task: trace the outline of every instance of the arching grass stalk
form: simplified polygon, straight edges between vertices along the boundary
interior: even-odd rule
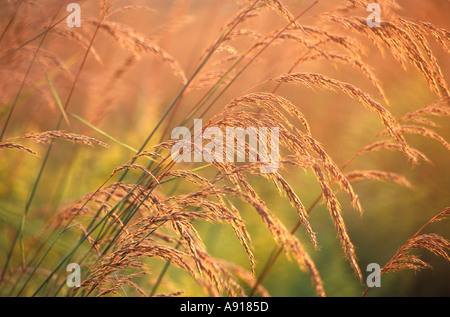
[[[180,100],[184,94],[184,93],[190,84],[206,64],[220,44],[223,40],[240,22],[247,14],[258,7],[256,5],[259,0],[255,0],[242,16],[242,17],[235,22],[235,23],[224,30],[203,59],[193,73],[189,78],[186,83],[181,89],[167,109],[165,111],[155,126],[151,131],[138,150],[135,154],[136,155],[140,154],[144,149],[153,137],[156,132],[164,121],[168,114],[173,110]],[[124,180],[129,170],[125,169],[121,174],[118,180],[119,182]],[[147,167],[149,170],[152,166],[153,162],[150,162]],[[105,201],[108,202],[112,194],[109,194]],[[130,163],[131,164],[135,163],[136,158],[133,158]],[[140,182],[146,174],[142,174],[139,180]],[[97,212],[97,217],[101,210],[101,206]],[[92,221],[88,228],[89,229],[93,225]],[[95,219],[96,217],[92,218]]]
[[[255,295],[255,293],[260,285],[271,269],[281,254],[283,250],[281,247],[277,247],[279,248],[274,248],[274,249],[268,258],[265,264],[261,273],[258,278],[249,295],[249,297],[251,297]],[[310,214],[315,207],[319,202],[322,197],[321,193],[314,201],[311,205],[307,210],[308,215]],[[296,224],[291,230],[291,233],[294,234],[298,229],[301,226],[302,222],[300,219]]]
[[[203,112],[200,117],[203,117],[207,111],[209,111],[215,103],[235,81],[248,67],[251,64],[255,61],[258,56],[264,52],[267,47],[271,45],[290,25],[296,21],[306,13],[314,6],[320,1],[317,0],[309,6],[298,15],[289,23],[283,28],[268,42],[262,47],[260,51],[251,58],[247,64],[241,69],[213,100]],[[242,59],[250,53],[254,49],[253,47],[245,53],[240,55],[239,57],[228,70],[207,93],[201,100],[201,102],[196,106],[194,108],[190,115],[185,119],[183,120],[183,124],[189,121],[207,102],[219,88],[222,83],[226,78]],[[171,263],[167,262],[164,267],[162,271],[158,277],[157,282],[153,288],[151,294],[152,295],[154,294],[159,284]],[[173,160],[166,168],[166,171],[170,169],[174,164]],[[150,162],[149,169],[153,163],[154,162]],[[212,49],[210,53],[213,51]],[[257,286],[256,284],[255,290]]]
[[[100,220],[99,223],[95,224],[89,233],[81,239],[84,241],[98,227],[99,231],[91,246],[82,259],[77,262],[80,265],[87,257],[93,249],[95,245],[99,245],[100,242],[117,223],[113,222],[108,224],[107,220],[122,206],[132,194],[141,184],[146,179],[144,178],[139,182],[127,193],[125,197],[114,206],[111,211]],[[153,188],[148,185],[145,189],[143,189],[125,209],[126,214],[122,216],[123,220],[122,219],[123,226],[117,229],[113,237],[106,247],[102,250],[102,254],[97,258],[96,263],[98,263],[103,257],[114,245],[115,241],[132,218],[152,192]],[[144,199],[137,204],[135,204],[139,196],[146,191],[148,190]],[[159,184],[169,182],[175,180],[174,176],[163,181]],[[212,164],[207,164],[194,170],[197,171],[206,168]],[[62,282],[55,294],[56,296],[65,284]],[[75,249],[77,248],[82,244],[78,243]],[[92,292],[94,288],[92,288],[88,293],[88,294]],[[148,237],[154,230],[147,234]],[[133,208],[129,208],[134,205],[136,205]],[[100,223],[103,226],[99,227]],[[72,250],[73,253],[76,250]]]
[[[90,235],[114,213],[118,207],[120,203],[114,207],[96,224],[92,227],[90,231],[88,231],[86,235],[83,235],[71,251],[68,252],[60,261],[53,270],[41,284],[32,295],[33,297],[39,293],[39,292],[44,286],[53,276],[61,267],[75,252],[82,244],[82,243],[86,241]],[[129,196],[129,193],[122,198],[121,203],[127,200]],[[44,254],[48,254],[47,250]]]
[[[317,0],[309,6],[298,15],[284,27],[269,41],[262,47],[260,51],[251,58],[239,71],[224,88],[213,100],[208,106],[202,113],[199,117],[203,117],[212,107],[216,102],[225,92],[235,81],[267,48],[269,46],[285,32],[293,23],[299,19],[317,4],[320,0]],[[237,60],[235,64],[241,61],[240,60],[254,49],[254,47],[252,47],[244,54]],[[230,70],[226,73],[228,74],[235,65],[234,64]]]

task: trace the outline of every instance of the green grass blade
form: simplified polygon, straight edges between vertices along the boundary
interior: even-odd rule
[[[69,127],[70,127],[70,123],[67,116],[66,112],[57,92],[49,76],[40,60],[38,56],[37,57],[37,61],[38,61],[45,76],[47,83],[48,83],[51,90],[53,96],[61,112],[64,119]]]

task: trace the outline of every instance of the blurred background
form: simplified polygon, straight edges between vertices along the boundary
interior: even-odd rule
[[[58,210],[99,187],[115,167],[125,163],[141,145],[183,86],[183,82],[159,56],[150,53],[136,56],[105,29],[99,29],[67,107],[67,113],[83,118],[84,122],[71,115],[61,125],[62,130],[92,136],[110,144],[109,148],[84,146],[56,140],[29,209],[22,246],[28,252],[45,234],[45,227]],[[81,0],[82,27],[69,29],[62,22],[46,35],[37,60],[28,68],[42,37],[11,53],[9,52],[46,29],[60,5],[58,1],[23,1],[16,13],[15,8],[22,1],[1,1],[0,6],[0,29],[3,35],[0,41],[0,122],[3,128],[12,105],[16,104],[3,138],[11,138],[33,132],[53,130],[61,114],[55,95],[55,90],[63,104],[68,98],[95,27],[99,12],[99,2]],[[381,151],[365,154],[350,164],[346,171],[367,169],[389,171],[405,176],[414,187],[408,188],[389,182],[365,181],[354,185],[364,210],[362,217],[355,211],[344,194],[337,195],[343,206],[345,220],[365,278],[369,273],[364,270],[369,263],[378,263],[382,267],[409,238],[426,222],[449,205],[450,181],[450,154],[439,142],[420,136],[407,135],[408,142],[427,156],[433,162],[412,166],[401,153]],[[114,9],[132,6],[108,16],[108,20],[125,26],[122,32],[133,30],[168,54],[181,66],[186,78],[190,78],[204,55],[245,1],[218,0],[117,0],[105,2]],[[409,64],[403,69],[389,53],[383,54],[365,37],[323,20],[317,15],[332,11],[338,6],[334,0],[320,2],[298,21],[304,26],[326,27],[329,32],[354,35],[362,49],[362,60],[369,65],[379,80],[389,101],[389,106],[378,96],[376,90],[360,71],[347,65],[318,59],[304,62],[294,69],[298,72],[314,72],[351,83],[370,94],[397,117],[434,102],[436,98],[419,71]],[[315,137],[340,167],[383,128],[377,116],[358,102],[341,93],[283,84],[276,92],[293,102],[305,115]],[[28,139],[19,142],[40,154],[33,155],[14,149],[2,149],[0,157],[0,263],[2,267],[49,145],[36,144]],[[335,229],[325,205],[321,203],[312,211],[310,223],[317,234],[320,248],[314,251],[302,229],[296,233],[317,265],[328,296],[360,296],[367,285],[358,281],[341,250]],[[305,51],[305,47],[293,42],[275,42],[245,70],[204,116],[204,123],[234,98],[249,92],[272,90],[276,85],[268,80],[286,72]],[[381,287],[370,290],[367,296],[450,296],[450,265],[427,251],[417,250],[434,269],[419,272],[407,271],[386,274],[381,277]],[[214,82],[196,80],[218,70],[225,70],[232,64],[227,59],[243,52],[254,44],[254,38],[242,37],[228,42],[230,46],[215,54],[193,82],[199,89],[189,89],[153,138],[149,147],[167,139],[172,129],[180,124]],[[262,283],[272,296],[316,296],[308,274],[299,270],[296,263],[282,255]],[[210,254],[249,268],[247,254],[226,225],[198,223],[197,227]],[[427,21],[448,31],[450,6],[449,1],[398,1],[397,13],[414,21]],[[256,213],[245,204],[237,204],[252,236],[259,274],[275,246],[273,240]],[[274,187],[261,182],[256,188],[269,207],[290,230],[297,221],[297,214],[286,199],[279,196]],[[310,206],[321,192],[313,173],[298,170],[285,175],[306,207]],[[287,20],[272,10],[266,8],[242,23],[242,29],[266,34],[284,26]],[[185,272],[170,266],[159,291],[184,290],[186,295],[203,295],[200,288]],[[447,80],[450,71],[448,53],[436,43],[430,40],[435,55]],[[152,275],[139,280],[142,285],[151,284],[166,264],[160,260],[148,260]],[[295,16],[313,2],[303,0],[281,1]],[[439,125],[435,129],[445,140],[450,140],[449,118],[432,118]],[[448,238],[450,223],[443,221],[425,228],[427,232],[436,232]],[[369,14],[358,8],[350,13],[365,17]],[[113,142],[99,130],[125,144],[128,148]],[[65,3],[54,21],[65,17]],[[11,263],[11,267],[20,266],[20,255]],[[173,189],[169,185],[161,188],[167,193]],[[48,267],[59,260],[49,259]],[[49,86],[47,75],[54,87],[54,92]]]

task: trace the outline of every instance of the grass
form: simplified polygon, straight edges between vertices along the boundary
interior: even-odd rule
[[[2,128],[0,147],[4,182],[0,194],[5,206],[0,218],[2,234],[0,295],[11,296],[275,296],[271,273],[282,255],[296,263],[299,271],[310,280],[311,295],[325,296],[336,287],[328,284],[337,277],[322,276],[322,249],[345,258],[345,267],[338,263],[339,271],[351,270],[340,279],[363,297],[371,293],[365,272],[357,253],[372,256],[368,250],[361,251],[359,245],[371,247],[365,234],[354,236],[353,217],[367,218],[364,209],[389,208],[376,215],[381,222],[397,206],[409,206],[411,199],[392,196],[381,204],[367,194],[357,193],[361,183],[377,183],[376,191],[389,191],[388,182],[411,191],[424,189],[406,176],[425,181],[427,176],[416,171],[424,164],[434,164],[427,154],[439,160],[433,167],[437,184],[445,184],[446,174],[438,168],[448,166],[448,145],[445,134],[450,112],[447,77],[448,32],[445,17],[419,16],[424,7],[441,13],[438,2],[415,3],[409,12],[402,1],[378,1],[384,10],[380,29],[366,26],[366,1],[300,1],[258,0],[235,3],[212,2],[198,10],[198,2],[183,0],[145,6],[138,1],[116,1],[82,2],[82,28],[67,28],[63,2],[45,1],[36,6],[21,0],[2,5],[0,46],[1,80]],[[170,130],[177,126],[191,127],[195,118],[202,118],[206,128],[252,127],[279,128],[280,168],[274,173],[261,173],[261,163],[212,162],[176,163],[169,152],[177,140],[170,139]],[[432,268],[414,249],[426,250],[448,262],[450,245],[445,227],[435,227],[445,233],[423,232],[432,223],[444,224],[449,212],[445,185],[435,185],[432,191],[434,202],[426,194],[415,212],[404,216],[427,224],[416,231],[410,226],[393,231],[376,231],[382,240],[396,250],[379,273]],[[427,105],[401,99],[402,93],[387,85],[393,72],[417,77],[418,95],[428,97]],[[81,286],[73,288],[66,287],[67,264],[76,263],[82,267]],[[408,175],[383,169],[385,160],[407,167]],[[327,210],[334,231],[324,233],[320,225]],[[201,20],[214,13],[217,17],[208,28],[202,27]],[[249,159],[251,149],[248,144],[235,150]],[[317,109],[323,107],[334,110],[326,116]],[[365,127],[369,133],[355,136],[354,132]],[[389,253],[376,254],[372,257],[389,258]],[[271,253],[263,245],[276,245]],[[225,252],[227,244],[239,246]],[[347,142],[335,146],[344,135]],[[389,244],[403,239],[404,245]],[[409,142],[418,136],[422,143]],[[334,235],[332,244],[324,237]],[[380,151],[386,159],[377,161]],[[377,57],[366,54],[375,50]]]

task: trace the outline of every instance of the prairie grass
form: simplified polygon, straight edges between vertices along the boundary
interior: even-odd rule
[[[364,264],[379,261],[382,273],[432,268],[414,249],[427,250],[445,262],[445,272],[433,271],[437,276],[448,276],[449,249],[448,230],[449,157],[448,128],[450,111],[448,81],[449,28],[445,11],[450,5],[439,1],[376,1],[382,8],[382,26],[371,28],[366,23],[368,0],[332,1],[248,0],[238,1],[81,1],[82,27],[69,28],[66,24],[68,1],[6,1],[0,5],[0,107],[1,199],[0,296],[278,296],[276,282],[267,282],[280,261],[290,260],[281,279],[291,280],[289,296],[304,294],[322,296],[337,295],[329,269],[344,272],[337,282],[353,288],[352,296],[371,294]],[[208,128],[279,128],[279,169],[272,173],[261,173],[261,162],[234,162],[237,155],[248,158],[255,154],[248,142],[222,155],[230,160],[207,162],[177,163],[170,154],[176,141],[169,132],[180,125],[193,129],[193,119],[203,118],[203,132]],[[71,288],[66,285],[68,263],[81,265],[81,285]],[[385,225],[352,236],[369,211],[369,217]],[[400,208],[403,225],[393,230],[391,218]],[[323,254],[344,258],[346,262],[320,259]],[[422,232],[435,222],[443,225],[432,228],[444,233]],[[382,294],[397,295],[384,285]],[[373,192],[366,194],[363,185],[369,183]],[[424,7],[434,14],[420,15]],[[379,243],[390,246],[378,252]],[[381,261],[394,255],[384,266]],[[416,224],[427,222],[418,231]],[[322,225],[329,219],[332,226]]]

